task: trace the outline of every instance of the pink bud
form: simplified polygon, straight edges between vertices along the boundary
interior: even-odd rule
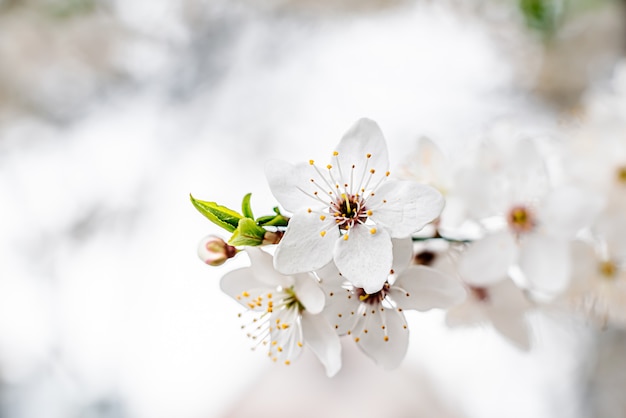
[[[228,244],[220,237],[213,235],[208,235],[200,241],[198,248],[198,255],[202,261],[211,266],[218,266],[223,264],[227,260],[235,256],[237,252],[236,248]]]

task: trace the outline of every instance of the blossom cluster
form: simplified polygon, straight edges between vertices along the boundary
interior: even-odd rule
[[[409,326],[403,311],[444,309],[449,327],[488,324],[519,349],[528,350],[533,342],[526,315],[540,305],[551,304],[583,314],[604,326],[626,326],[626,190],[626,89],[617,84],[613,92],[593,101],[584,120],[548,138],[525,135],[507,125],[499,125],[458,163],[449,159],[428,139],[420,139],[416,152],[394,175],[390,172],[386,142],[378,125],[370,119],[360,119],[348,130],[323,164],[310,160],[295,164],[270,160],[265,173],[271,190],[283,211],[277,207],[272,215],[255,218],[250,207],[250,194],[244,197],[241,213],[217,204],[192,198],[192,202],[203,215],[233,234],[228,243],[212,235],[200,244],[199,256],[208,264],[218,265],[244,250],[252,265],[227,273],[221,280],[221,289],[244,307],[244,328],[254,347],[262,347],[273,361],[290,365],[307,346],[317,355],[330,377],[341,369],[341,338],[350,339],[369,357],[386,369],[396,368],[407,354]]]

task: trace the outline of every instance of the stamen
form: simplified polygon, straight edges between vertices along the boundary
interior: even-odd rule
[[[326,206],[330,205],[333,202],[325,201],[320,198],[317,191],[312,194],[308,192],[307,192],[298,186],[297,185],[297,189],[303,193],[311,198],[319,201],[325,205]]]

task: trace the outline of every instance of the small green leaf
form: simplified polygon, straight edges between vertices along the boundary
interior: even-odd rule
[[[238,225],[228,243],[234,246],[257,246],[262,245],[266,230],[256,224],[255,220],[248,218],[243,218],[239,220]]]
[[[249,218],[254,219],[254,217],[250,204],[251,193],[249,193],[244,196],[242,203],[242,210],[243,216]]]
[[[257,223],[262,226],[287,226],[288,224],[289,219],[281,215],[277,215],[275,216],[267,216],[257,219]]]
[[[191,201],[198,211],[214,223],[230,232],[234,232],[239,224],[240,219],[242,219],[242,215],[233,210],[213,202],[204,201],[195,199],[190,193]]]
[[[276,216],[274,215],[268,215],[266,216],[262,216],[256,219],[257,224],[261,226],[262,226],[273,220]]]

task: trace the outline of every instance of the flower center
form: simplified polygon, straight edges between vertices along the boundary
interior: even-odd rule
[[[469,288],[474,298],[481,302],[487,302],[489,299],[489,294],[487,288],[483,287],[478,287],[470,286]]]
[[[434,252],[427,250],[425,250],[418,253],[414,256],[414,264],[428,266],[432,265],[437,256],[438,255]]]
[[[293,287],[291,287],[283,290],[286,296],[282,299],[283,306],[287,309],[297,309],[298,313],[302,313],[305,309],[304,305],[298,299]]]
[[[507,217],[507,221],[509,226],[514,233],[518,234],[530,232],[535,226],[535,221],[533,213],[526,207],[521,205],[519,206],[514,206],[510,211]]]
[[[387,282],[385,282],[381,290],[371,294],[367,293],[363,288],[355,288],[354,292],[358,297],[360,301],[372,305],[378,304],[382,302],[386,297],[390,290],[391,285]]]
[[[602,276],[607,279],[611,279],[611,280],[615,278],[617,271],[617,267],[615,263],[609,260],[600,263],[598,267],[599,267],[599,271]]]
[[[363,223],[367,220],[369,213],[365,206],[365,201],[361,196],[357,195],[346,194],[344,193],[337,199],[331,202],[330,210],[332,213],[339,228],[346,230],[352,228],[355,223]]]
[[[616,174],[617,181],[622,184],[626,184],[626,166],[622,166],[618,168]]]

